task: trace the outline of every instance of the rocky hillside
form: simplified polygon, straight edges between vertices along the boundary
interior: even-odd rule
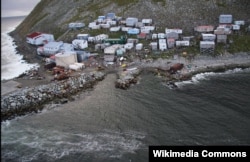
[[[54,34],[55,38],[59,40],[64,38],[68,30],[68,24],[72,22],[83,22],[87,25],[91,21],[95,19],[100,15],[104,15],[109,12],[114,12],[118,16],[125,17],[138,17],[139,19],[146,18],[152,18],[159,31],[164,31],[165,27],[174,28],[182,28],[186,35],[192,34],[193,27],[199,25],[218,25],[218,18],[220,14],[232,14],[234,19],[239,20],[245,20],[249,25],[250,21],[250,1],[248,0],[124,0],[58,0],[42,0],[19,26],[11,34],[15,39],[21,53],[27,53],[27,49],[31,53],[36,52],[27,45],[23,46],[23,42],[25,42],[25,36],[29,33],[36,31],[45,32]],[[69,33],[69,35],[73,33]]]

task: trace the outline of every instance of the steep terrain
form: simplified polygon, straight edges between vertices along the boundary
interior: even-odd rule
[[[73,31],[68,32],[68,24],[72,22],[84,22],[87,26],[90,21],[92,21],[100,15],[104,15],[110,12],[114,12],[118,16],[125,17],[138,17],[139,19],[146,18],[152,18],[158,30],[163,32],[166,27],[173,28],[182,28],[186,35],[192,34],[194,26],[201,25],[218,25],[218,18],[220,14],[232,14],[235,20],[245,20],[249,25],[250,21],[250,1],[248,0],[125,0],[67,0],[42,0],[19,26],[11,34],[15,39],[18,46],[18,50],[28,58],[32,63],[36,52],[33,47],[24,43],[26,35],[35,31],[50,33],[54,34],[55,38],[59,40],[69,41],[77,34]]]

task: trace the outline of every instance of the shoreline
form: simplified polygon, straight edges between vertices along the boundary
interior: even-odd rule
[[[126,68],[118,67],[115,64],[110,70],[110,66],[99,72],[95,67],[88,67],[80,71],[75,71],[73,75],[68,79],[60,81],[53,81],[53,75],[44,68],[42,59],[34,52],[35,47],[26,44],[22,44],[18,35],[13,33],[9,34],[14,38],[17,48],[18,53],[24,56],[23,59],[28,63],[37,63],[40,67],[35,70],[30,70],[27,74],[8,80],[1,80],[1,87],[11,91],[4,93],[1,92],[1,113],[2,121],[15,118],[17,116],[24,115],[30,112],[36,112],[43,109],[44,104],[56,99],[63,99],[62,103],[66,103],[70,98],[70,96],[87,88],[93,88],[94,84],[103,79],[105,75],[111,72],[117,74],[117,78],[114,82],[114,87],[127,90],[131,84],[137,84],[137,76],[140,76],[141,71],[152,72],[156,75],[162,76],[164,81],[170,84],[171,87],[176,88],[175,82],[189,80],[196,74],[207,72],[223,72],[227,70],[238,68],[250,68],[250,52],[241,52],[234,54],[226,54],[214,57],[205,55],[197,55],[191,61],[181,56],[176,55],[169,59],[165,59],[159,58],[155,60],[143,59],[142,60],[137,58],[132,60]],[[173,73],[168,70],[176,63],[183,64],[182,68]],[[81,75],[86,74],[91,78],[96,75],[93,73],[100,73],[100,76],[89,82],[82,78]],[[55,90],[52,93],[47,87]],[[82,83],[82,79],[87,85],[86,87]],[[72,90],[75,93],[65,93]],[[72,80],[79,80],[72,84]]]

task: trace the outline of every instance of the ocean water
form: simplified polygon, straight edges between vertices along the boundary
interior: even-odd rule
[[[105,79],[96,85],[93,90],[81,93],[77,96],[75,101],[62,105],[47,105],[45,109],[40,113],[28,115],[1,123],[1,160],[6,162],[11,161],[26,161],[45,162],[43,161],[98,162],[108,161],[111,162],[131,162],[148,161],[148,145],[223,145],[250,145],[250,69],[236,69],[221,73],[205,73],[196,75],[188,82],[182,82],[178,83],[179,88],[175,89],[169,89],[160,78],[156,77],[151,74],[144,73],[140,76],[139,83],[131,87],[127,90],[115,89],[114,82],[117,76],[114,74],[108,74]]]
[[[12,79],[19,76],[19,75],[32,68],[39,66],[36,64],[29,64],[23,60],[23,56],[21,55],[15,50],[16,46],[13,41],[13,40],[12,36],[11,38],[8,33],[12,31],[23,21],[25,17],[21,16],[22,17],[7,17],[1,18],[1,80],[5,80]]]

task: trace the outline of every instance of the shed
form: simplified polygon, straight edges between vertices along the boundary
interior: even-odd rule
[[[66,68],[69,68],[69,65],[72,64],[77,63],[77,56],[76,52],[72,51],[71,52],[67,51],[68,52],[58,53],[55,55],[55,61],[57,66],[62,66]]]
[[[206,34],[202,33],[202,40],[205,41],[215,41],[216,37],[216,35],[214,34]]]
[[[229,14],[222,14],[224,15],[220,15],[219,18],[219,23],[222,24],[231,24],[233,20],[233,16]]]
[[[134,27],[138,21],[138,18],[130,17],[129,16],[126,20],[126,26]]]

